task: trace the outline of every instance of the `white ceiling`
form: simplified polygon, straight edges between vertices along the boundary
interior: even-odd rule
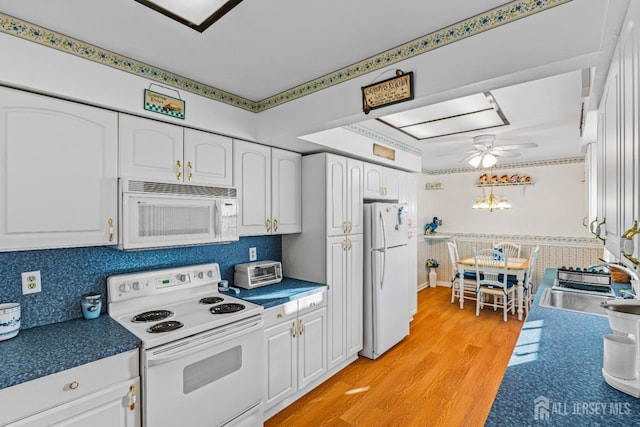
[[[203,33],[196,32],[132,0],[89,1],[85,0],[0,0],[1,12],[131,58],[254,101],[259,101],[505,3],[507,0],[397,0],[393,1],[349,0],[245,0]],[[608,66],[612,48],[627,1],[573,0],[574,8],[585,13],[563,22],[563,5],[519,20],[489,31],[508,39],[511,32],[525,31],[534,19],[545,19],[540,30],[541,38],[551,28],[561,28],[568,44],[576,46],[574,52],[561,43],[548,43],[548,53],[531,55],[526,46],[519,46],[517,51],[503,52],[515,62],[507,66],[493,66],[494,62],[468,64],[468,69],[450,69],[442,79],[442,88],[429,86],[429,94],[416,93],[416,100],[403,108],[417,107],[460,96],[490,90],[511,124],[489,131],[497,135],[496,145],[518,142],[537,142],[540,148],[523,150],[517,162],[580,156],[578,129],[581,101],[581,68],[593,67],[596,72],[594,86],[597,98],[602,85],[602,69]],[[475,135],[486,131],[417,141],[372,118],[403,109],[400,104],[383,113],[346,117],[305,123],[305,130],[292,127],[298,136],[352,123],[423,151],[423,169],[462,168],[458,161]],[[414,62],[416,79],[427,79],[448,65],[446,51],[464,56],[465,41],[454,49],[447,46],[437,49],[430,59]],[[518,71],[517,62],[531,72]],[[471,75],[477,70],[477,80]]]

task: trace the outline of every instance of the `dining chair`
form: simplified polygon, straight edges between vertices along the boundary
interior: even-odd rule
[[[476,250],[474,247],[474,260],[476,272],[476,316],[479,316],[479,310],[485,305],[490,305],[496,310],[502,307],[504,321],[507,322],[507,311],[511,310],[512,314],[515,314],[515,300],[514,296],[515,282],[508,280],[507,272],[509,255],[494,249],[490,249]],[[489,295],[493,296],[493,303],[486,302],[484,297]]]
[[[533,283],[533,275],[535,271],[536,265],[539,249],[539,247],[535,247],[531,252],[529,259],[529,264],[525,273],[524,289],[523,302],[525,307],[526,316],[529,313],[532,301],[535,294],[532,287]]]
[[[521,245],[519,243],[509,242],[503,242],[493,243],[493,248],[499,250],[503,253],[508,255],[511,258],[520,258],[521,249]]]
[[[460,291],[459,284],[460,276],[458,270],[458,264],[459,258],[457,248],[455,241],[449,241],[447,242],[451,267],[451,290],[451,303],[455,301],[456,297],[460,298]],[[463,282],[463,287],[464,297],[466,298],[475,300],[476,294],[476,272],[469,271],[464,273]]]

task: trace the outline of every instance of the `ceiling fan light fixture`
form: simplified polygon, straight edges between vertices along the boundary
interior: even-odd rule
[[[468,162],[471,166],[475,168],[479,167],[480,164],[483,158],[483,156],[479,154],[475,156],[468,160]]]
[[[135,0],[135,1],[148,7],[201,33],[239,4],[243,0],[193,0],[189,1],[179,0]]]
[[[483,156],[482,161],[482,166],[486,168],[494,166],[497,162],[497,158],[493,155],[489,153],[488,153]]]

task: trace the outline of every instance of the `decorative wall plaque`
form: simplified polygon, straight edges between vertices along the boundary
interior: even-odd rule
[[[384,158],[390,160],[395,160],[395,150],[389,148],[378,144],[374,144],[373,149],[373,154],[376,156]]]
[[[185,119],[185,101],[179,98],[174,98],[161,93],[155,92],[145,88],[144,93],[144,109],[150,111],[181,119]]]
[[[413,72],[405,73],[400,70],[396,70],[396,77],[392,78],[366,86],[362,87],[363,112],[367,114],[374,109],[414,99],[413,82]]]

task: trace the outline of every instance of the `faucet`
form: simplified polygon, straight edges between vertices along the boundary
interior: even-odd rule
[[[605,267],[609,269],[612,267],[619,270],[623,271],[628,274],[631,278],[632,289],[633,289],[636,299],[640,299],[640,276],[633,270],[625,266],[617,264],[612,264],[606,261],[587,267],[587,271],[598,267]]]

